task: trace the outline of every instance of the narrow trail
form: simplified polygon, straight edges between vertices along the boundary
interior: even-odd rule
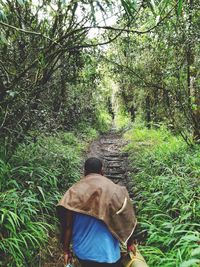
[[[128,190],[131,198],[132,197],[132,193],[130,189],[132,188],[132,183],[129,178],[128,159],[128,154],[122,151],[122,149],[127,143],[122,137],[122,135],[116,132],[116,131],[113,127],[110,132],[105,135],[101,136],[98,140],[92,142],[88,148],[87,157],[96,157],[100,158],[103,162],[103,167],[104,175],[110,179],[115,183],[126,186]],[[63,263],[61,251],[59,247],[58,237],[54,237],[50,239],[50,243],[47,247],[48,254],[48,258],[45,257],[45,261],[41,263],[40,267],[63,267]]]
[[[127,153],[122,151],[122,148],[128,143],[122,138],[122,134],[116,133],[116,131],[113,127],[110,132],[108,134],[101,136],[99,140],[92,142],[89,148],[88,157],[92,156],[100,158],[103,162],[103,167],[104,175],[115,183],[126,186],[129,191],[129,194],[132,195],[131,188],[132,184],[129,175],[128,159],[128,155]]]

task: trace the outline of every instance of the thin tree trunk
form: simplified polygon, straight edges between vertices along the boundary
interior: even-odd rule
[[[195,68],[194,63],[194,46],[192,42],[193,40],[192,32],[193,14],[194,2],[193,0],[189,0],[188,6],[189,8],[189,16],[188,21],[189,25],[188,32],[188,38],[187,59],[187,76],[188,96],[188,109],[192,116],[193,126],[193,139],[196,143],[200,143],[200,95],[197,84],[195,84],[195,77],[194,70],[192,73],[191,68],[191,67]],[[194,102],[192,103],[191,99],[192,96],[194,98]],[[192,104],[195,105],[193,109]]]
[[[192,26],[192,18],[193,4],[193,0],[189,0],[188,6],[189,10],[188,25],[188,38],[187,53],[186,58],[187,56],[187,78],[188,96],[188,106],[190,110],[191,108],[191,66],[193,62],[193,58],[192,43],[192,32],[191,34]]]
[[[146,111],[146,116],[147,128],[150,129],[151,127],[151,108],[150,101],[150,97],[148,94],[146,97],[145,109]]]

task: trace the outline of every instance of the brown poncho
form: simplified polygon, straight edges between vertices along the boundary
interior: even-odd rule
[[[60,206],[73,211],[92,216],[103,221],[114,236],[121,242],[126,242],[133,232],[136,225],[136,218],[134,213],[133,206],[130,199],[127,191],[125,187],[115,184],[110,180],[103,176],[98,174],[89,174],[71,187],[65,194],[58,204],[58,210]]]

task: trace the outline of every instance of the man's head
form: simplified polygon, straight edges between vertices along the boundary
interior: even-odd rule
[[[84,168],[85,172],[85,175],[87,175],[91,173],[103,174],[102,173],[102,161],[100,159],[93,157],[88,158],[85,162]]]

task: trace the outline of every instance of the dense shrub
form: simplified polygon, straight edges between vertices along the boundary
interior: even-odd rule
[[[0,230],[1,234],[0,239],[0,265],[5,266],[38,266],[39,256],[40,249],[44,246],[48,239],[50,231],[55,230],[56,221],[55,216],[55,206],[60,196],[75,180],[79,179],[81,170],[81,160],[83,152],[86,147],[86,142],[77,137],[72,133],[60,133],[53,136],[40,136],[36,142],[26,139],[26,142],[18,146],[8,163],[2,160],[0,162]],[[96,132],[88,128],[86,141],[95,137]]]
[[[126,149],[130,154],[130,166],[134,170],[133,177],[134,184],[133,188],[137,209],[139,225],[139,232],[147,232],[147,237],[145,241],[145,246],[140,247],[146,257],[150,267],[158,266],[161,267],[174,267],[199,266],[200,258],[200,250],[199,246],[200,236],[199,232],[200,226],[200,188],[199,184],[200,164],[200,151],[199,146],[191,149],[185,144],[181,138],[173,136],[164,128],[157,130],[148,130],[144,128],[142,129],[133,129],[126,133],[126,137],[130,142]]]

